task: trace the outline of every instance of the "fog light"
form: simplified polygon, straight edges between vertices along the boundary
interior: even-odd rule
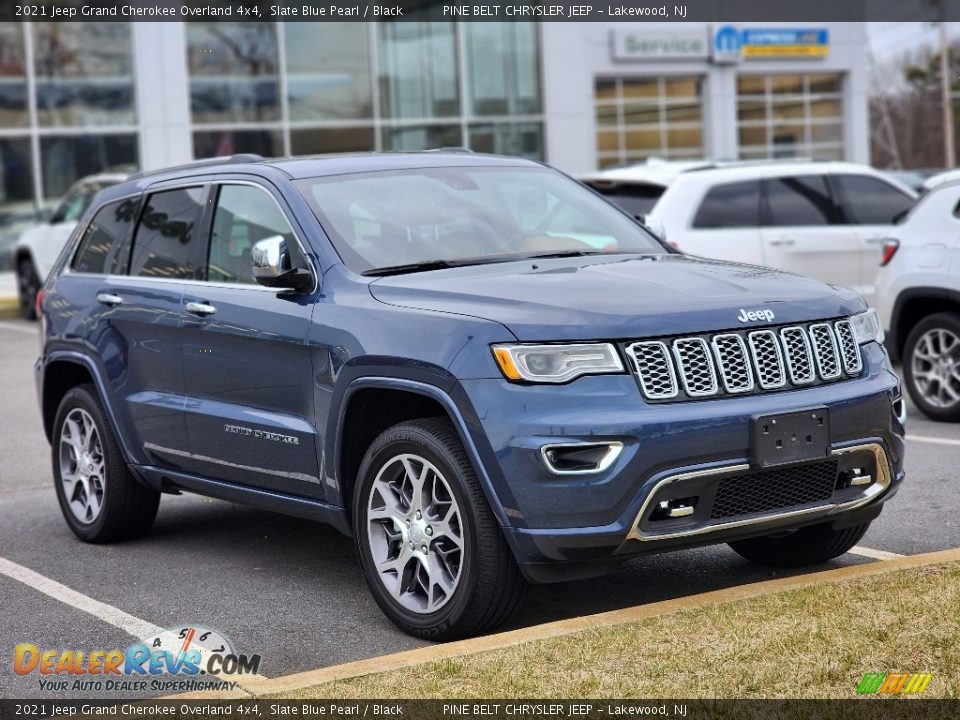
[[[617,442],[604,442],[602,443],[572,443],[544,445],[541,449],[541,455],[549,470],[555,474],[567,475],[597,473],[609,468],[620,454],[624,444]]]

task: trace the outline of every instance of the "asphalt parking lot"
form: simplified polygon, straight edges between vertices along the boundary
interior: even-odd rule
[[[84,545],[74,537],[62,520],[53,489],[48,446],[43,434],[33,386],[32,365],[38,350],[36,324],[0,320],[0,672],[0,698],[78,697],[80,692],[41,692],[36,674],[20,678],[11,671],[13,648],[24,641],[49,649],[123,649],[137,639],[117,626],[2,573],[4,560],[16,564],[94,600],[160,628],[195,622],[224,632],[242,652],[262,655],[261,674],[273,677],[424,645],[398,631],[385,619],[368,593],[354,557],[352,541],[334,530],[315,523],[194,496],[164,496],[153,532],[139,541],[105,546]],[[960,425],[935,424],[912,412],[908,425],[907,483],[853,552],[823,567],[872,562],[888,553],[913,554],[960,546],[960,495],[954,487],[960,478]],[[724,545],[631,561],[614,575],[598,580],[533,588],[511,625],[516,627],[676,597],[784,575],[748,564]]]

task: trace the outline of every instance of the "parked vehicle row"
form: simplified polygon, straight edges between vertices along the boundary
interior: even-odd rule
[[[640,218],[675,248],[690,254],[777,268],[857,290],[872,306],[882,309],[894,356],[905,357],[907,386],[922,412],[941,420],[960,419],[960,386],[952,376],[957,358],[952,346],[939,351],[946,359],[936,368],[914,363],[909,333],[929,315],[958,312],[954,302],[942,299],[955,291],[960,270],[948,261],[955,246],[949,236],[956,216],[936,209],[948,199],[920,203],[923,209],[910,213],[918,198],[899,178],[915,184],[932,171],[895,174],[846,163],[799,161],[763,162],[649,161],[643,164],[609,170],[584,178],[588,185],[632,215]],[[106,173],[82,179],[67,194],[48,221],[23,233],[13,251],[23,316],[34,318],[36,293],[77,222],[99,190],[126,179],[125,173]],[[576,238],[600,248],[606,240],[588,227],[576,227]],[[922,190],[948,186],[958,170],[931,176]],[[917,268],[923,268],[926,291],[918,291]],[[877,293],[878,273],[888,278]],[[932,380],[924,374],[936,370]]]

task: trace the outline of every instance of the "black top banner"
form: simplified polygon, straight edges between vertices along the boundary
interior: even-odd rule
[[[0,0],[0,21],[73,21],[120,22],[143,21],[294,21],[354,22],[359,21],[449,21],[472,22],[495,21],[590,22],[770,22],[960,21],[960,0],[695,0],[663,2],[659,0],[324,0],[146,0]]]

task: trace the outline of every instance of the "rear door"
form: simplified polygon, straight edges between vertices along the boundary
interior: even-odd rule
[[[811,174],[769,178],[764,181],[764,198],[762,206],[762,235],[764,265],[807,276],[835,285],[860,289],[860,245],[858,237],[849,226],[842,224],[842,213],[825,176]]]
[[[916,202],[914,198],[894,186],[879,178],[851,173],[831,176],[830,181],[836,188],[842,202],[846,219],[858,240],[860,256],[860,276],[858,288],[870,305],[875,305],[875,285],[882,255],[882,246],[885,240],[895,234],[894,227],[897,221],[903,217]]]
[[[85,229],[71,271],[60,279],[82,278],[83,307],[92,308],[83,323],[87,342],[95,347],[104,367],[112,402],[132,446],[144,452],[146,464],[180,468],[188,450],[183,416],[184,394],[179,326],[179,309],[185,281],[195,278],[203,258],[196,228],[203,218],[207,189],[203,186],[150,191],[143,202],[139,196],[104,205]]]
[[[313,412],[313,369],[306,340],[313,304],[302,295],[288,295],[256,284],[251,273],[250,253],[255,242],[278,234],[284,238],[294,266],[311,267],[298,238],[299,230],[281,197],[268,187],[245,182],[225,182],[216,186],[204,282],[190,284],[181,302],[183,357],[187,397],[186,422],[191,449],[189,471],[209,478],[303,496],[322,497]]]

